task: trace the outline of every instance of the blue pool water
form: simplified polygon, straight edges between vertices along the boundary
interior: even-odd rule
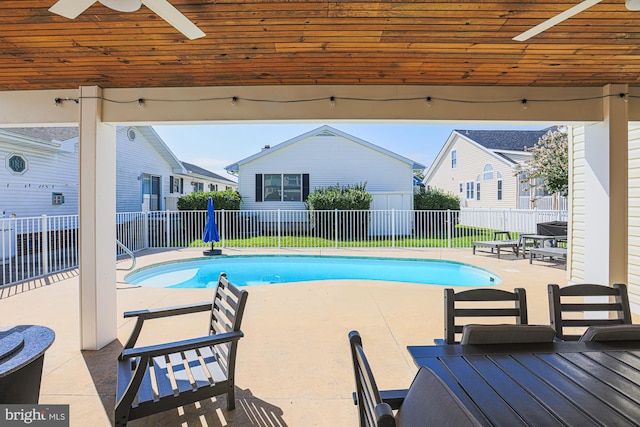
[[[355,279],[389,281],[452,286],[489,286],[501,283],[500,277],[487,270],[459,262],[417,259],[356,257],[328,256],[270,256],[224,256],[212,258],[203,258],[165,263],[141,269],[126,276],[125,280],[129,283],[143,286],[181,288],[200,288],[215,287],[220,272],[226,272],[228,279],[238,286],[248,286],[301,281]]]

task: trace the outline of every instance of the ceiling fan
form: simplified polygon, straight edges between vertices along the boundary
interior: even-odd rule
[[[203,37],[207,35],[202,31],[192,22],[166,0],[98,0],[103,5],[117,11],[126,12],[130,12],[137,11],[143,4],[178,30],[191,40]],[[74,19],[96,2],[96,0],[58,0],[48,11],[65,17],[70,19]]]
[[[525,41],[534,36],[552,27],[577,14],[601,2],[603,0],[586,0],[547,20],[524,32],[514,37],[513,40],[518,41]],[[634,11],[640,10],[640,0],[625,0],[626,9]]]

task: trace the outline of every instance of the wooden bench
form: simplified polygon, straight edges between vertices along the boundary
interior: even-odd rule
[[[144,417],[222,394],[227,394],[227,407],[230,411],[235,408],[234,386],[236,353],[238,340],[244,335],[240,327],[248,293],[244,290],[239,290],[227,280],[223,272],[219,277],[213,302],[160,309],[155,309],[126,312],[123,317],[136,317],[137,321],[129,339],[119,357],[115,414],[115,426],[125,426],[128,421]],[[205,311],[211,311],[208,336],[174,342],[135,348],[135,344],[146,320]]]

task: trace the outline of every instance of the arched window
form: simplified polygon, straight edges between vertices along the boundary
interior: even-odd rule
[[[493,167],[491,164],[487,164],[484,166],[483,175],[483,179],[486,180],[493,180],[494,176],[493,171]]]
[[[496,173],[497,181],[497,200],[502,200],[503,192],[503,186],[502,175],[499,171]]]

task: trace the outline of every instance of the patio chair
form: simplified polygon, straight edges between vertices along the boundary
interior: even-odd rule
[[[235,407],[234,385],[237,344],[243,333],[240,328],[248,293],[244,290],[240,290],[227,280],[223,272],[219,277],[213,302],[188,305],[163,309],[155,309],[126,312],[124,317],[137,317],[136,324],[119,358],[115,418],[115,426],[125,426],[128,421],[144,417],[222,394],[227,394],[227,408],[232,411]],[[145,320],[206,311],[211,313],[208,325],[209,332],[207,336],[168,343],[134,348]]]
[[[477,320],[490,320],[486,323],[505,323],[503,318],[510,317],[514,318],[514,324],[528,324],[526,293],[524,288],[516,288],[513,292],[497,289],[482,288],[457,292],[448,287],[444,291],[444,339],[434,339],[435,344],[457,344],[456,334],[462,334],[464,325],[471,323],[481,323]],[[463,323],[462,319],[468,320]]]
[[[578,341],[587,327],[592,326],[632,324],[631,314],[626,284],[617,283],[610,286],[591,284],[580,284],[572,285],[561,288],[556,284],[548,284],[550,319],[551,326],[556,330],[556,336],[558,340],[567,341]]]
[[[555,337],[555,330],[551,327],[547,325],[522,325],[516,324],[484,325],[470,324],[464,326],[461,341],[462,345],[508,344],[527,343],[553,342]]]
[[[390,392],[394,393],[401,392],[406,395],[403,399],[394,399],[394,407],[383,398],[386,392],[378,390],[373,374],[363,349],[361,337],[357,331],[350,331],[349,337],[355,376],[356,389],[354,402],[358,406],[359,420],[360,427],[390,427],[439,426],[448,425],[464,427],[481,425],[477,418],[469,411],[454,393],[433,371],[425,367],[420,368],[408,390]],[[398,409],[394,416],[393,409]]]
[[[481,241],[474,241],[472,244],[472,252],[475,256],[476,251],[476,247],[488,247],[491,249],[491,253],[494,253],[494,248],[497,253],[497,257],[500,258],[500,252],[502,248],[511,248],[516,255],[518,256],[521,243],[521,239],[512,239],[510,233],[507,231],[498,231],[494,233],[493,240]],[[500,239],[499,236],[503,236]]]
[[[636,341],[640,340],[640,325],[628,324],[621,324],[623,325],[591,326],[590,326],[580,338],[579,341],[599,341],[597,342],[606,341]]]

